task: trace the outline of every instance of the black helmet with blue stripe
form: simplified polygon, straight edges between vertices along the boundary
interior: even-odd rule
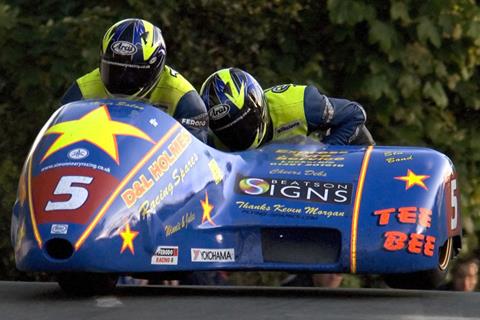
[[[147,95],[157,82],[164,68],[166,57],[166,47],[160,29],[149,22],[141,19],[126,19],[116,23],[108,29],[103,38],[101,46],[101,54],[100,71],[102,80],[108,92],[114,96],[133,97],[143,97]]]
[[[208,110],[210,128],[220,141],[232,151],[237,151],[256,148],[260,145],[266,134],[269,121],[268,109],[265,96],[261,87],[255,79],[248,73],[237,68],[227,68],[217,71],[208,77],[201,87],[200,94]]]

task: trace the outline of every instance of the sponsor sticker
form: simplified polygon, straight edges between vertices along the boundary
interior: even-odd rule
[[[68,232],[68,225],[66,224],[52,224],[51,229],[51,234],[67,234]]]
[[[346,204],[350,204],[352,199],[352,190],[353,188],[351,183],[345,183],[318,181],[302,180],[272,179],[249,177],[239,177],[237,185],[236,192],[242,194],[253,196],[257,196],[279,198],[297,200],[305,200],[323,203]]]
[[[154,254],[151,259],[151,264],[154,265],[177,265],[178,263],[178,246],[158,246]]]
[[[295,121],[288,123],[276,129],[277,133],[278,134],[291,130],[301,125],[301,123],[299,120],[295,120]]]
[[[230,106],[226,104],[219,104],[221,105],[217,105],[211,108],[208,112],[210,119],[214,120],[218,120],[224,117],[228,114],[230,110]]]
[[[80,160],[85,158],[88,157],[89,153],[87,149],[81,148],[77,148],[68,152],[67,157],[73,160]]]
[[[234,248],[220,249],[196,248],[191,248],[191,261],[194,262],[235,262],[235,255]]]
[[[111,46],[112,51],[116,54],[123,55],[134,55],[137,51],[137,50],[136,46],[129,42],[125,41],[115,41]]]
[[[180,123],[193,127],[201,128],[206,126],[207,125],[207,121],[205,120],[199,120],[184,118],[182,118]]]
[[[286,91],[291,85],[292,84],[284,84],[282,85],[278,85],[271,88],[271,91],[275,93],[281,93]]]

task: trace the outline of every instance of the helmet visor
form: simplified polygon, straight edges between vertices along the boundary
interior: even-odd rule
[[[264,128],[263,122],[259,125],[259,114],[254,111],[256,110],[248,109],[241,116],[229,124],[213,130],[222,143],[226,145],[232,151],[237,151],[246,150],[250,148],[258,146],[259,133],[261,135]]]
[[[109,93],[113,95],[134,96],[142,96],[148,92],[153,86],[155,84],[158,73],[156,70],[153,70],[154,66],[147,64],[135,64],[119,63],[103,59],[101,60],[100,71],[102,80]]]

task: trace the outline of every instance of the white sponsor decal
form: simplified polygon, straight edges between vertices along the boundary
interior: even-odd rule
[[[203,120],[198,120],[182,118],[181,121],[182,124],[184,124],[195,127],[202,127],[206,126],[207,122]]]
[[[69,158],[73,160],[80,160],[85,158],[88,157],[89,153],[87,149],[81,148],[77,148],[72,150],[67,154],[68,158]]]
[[[272,92],[277,93],[281,93],[287,90],[291,85],[292,84],[282,84],[284,85],[279,85],[272,87]]]
[[[225,249],[217,249],[195,248],[191,248],[191,261],[194,262],[235,262],[235,253],[233,248]]]
[[[67,234],[68,230],[68,225],[66,224],[53,224],[51,227],[51,234]]]
[[[222,118],[228,114],[230,110],[230,106],[225,104],[221,104],[213,107],[208,111],[209,117],[213,120],[217,120]]]
[[[178,246],[158,246],[154,254],[151,259],[151,264],[156,265],[177,265],[178,263]]]
[[[149,122],[152,126],[157,127],[158,125],[158,123],[156,119],[155,118],[151,118],[149,121]]]
[[[136,46],[129,42],[125,41],[115,41],[111,46],[112,51],[116,54],[123,55],[131,55],[136,54],[137,50]]]

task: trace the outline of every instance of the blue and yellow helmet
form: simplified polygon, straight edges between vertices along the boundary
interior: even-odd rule
[[[149,22],[141,19],[126,19],[116,23],[108,29],[103,38],[101,46],[101,52],[100,71],[102,80],[108,92],[114,96],[133,97],[145,97],[157,82],[164,68],[166,57],[166,46],[160,29]]]
[[[212,131],[222,143],[232,151],[237,151],[256,148],[262,143],[267,131],[269,121],[269,117],[266,99],[263,90],[256,80],[248,73],[237,68],[227,68],[217,71],[208,77],[201,87],[200,94],[207,108],[209,117],[209,125]]]

